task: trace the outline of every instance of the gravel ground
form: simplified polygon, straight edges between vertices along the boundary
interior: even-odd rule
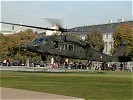
[[[60,95],[54,94],[45,93],[39,92],[30,91],[26,90],[14,89],[10,88],[6,88],[0,87],[0,100],[52,100],[50,99],[55,100],[84,100],[84,99],[73,97]]]

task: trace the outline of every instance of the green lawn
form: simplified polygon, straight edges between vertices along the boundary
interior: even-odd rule
[[[132,73],[128,72],[70,72],[48,73],[44,73],[26,72],[22,72],[4,71],[0,71],[1,74],[0,77],[1,84],[0,85],[2,87],[6,87],[24,89],[29,90],[42,92],[53,93],[71,96],[83,98],[87,100],[129,100],[133,99],[133,92],[132,85],[133,85],[132,81],[133,77],[132,78]]]

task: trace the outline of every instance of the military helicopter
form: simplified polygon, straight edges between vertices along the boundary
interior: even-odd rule
[[[42,36],[37,37],[32,41],[29,43],[22,46],[23,49],[27,49],[27,50],[41,55],[41,58],[44,62],[49,54],[50,55],[54,57],[56,61],[58,61],[62,58],[69,58],[85,60],[93,61],[106,62],[124,62],[131,61],[133,60],[129,57],[123,57],[124,50],[126,47],[126,42],[121,43],[121,44],[117,51],[111,56],[95,50],[90,47],[89,43],[81,39],[71,37],[68,35],[66,35],[68,31],[69,32],[77,32],[70,29],[65,29],[58,25],[57,24],[58,28],[57,29],[53,29],[41,27],[26,25],[12,23],[4,22],[0,22],[1,23],[5,24],[21,26],[33,28],[46,30],[62,32],[61,33],[60,35]]]

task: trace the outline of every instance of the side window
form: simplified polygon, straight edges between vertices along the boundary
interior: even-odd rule
[[[54,41],[53,44],[54,42],[54,47],[57,48],[58,48],[58,41]]]
[[[63,50],[67,50],[67,44],[63,44]]]
[[[69,45],[69,49],[70,51],[74,51],[74,45]]]

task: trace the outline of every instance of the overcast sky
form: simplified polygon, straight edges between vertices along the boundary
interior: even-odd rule
[[[1,1],[1,20],[3,21],[17,23],[23,22],[21,23],[25,24],[46,27],[50,25],[48,22],[41,18],[48,18],[61,19],[63,22],[63,26],[69,28],[85,25],[85,24],[90,25],[99,24],[103,24],[107,23],[110,18],[115,23],[117,18],[122,18],[126,21],[132,20],[132,2],[131,0],[125,1],[127,0],[123,1]]]

